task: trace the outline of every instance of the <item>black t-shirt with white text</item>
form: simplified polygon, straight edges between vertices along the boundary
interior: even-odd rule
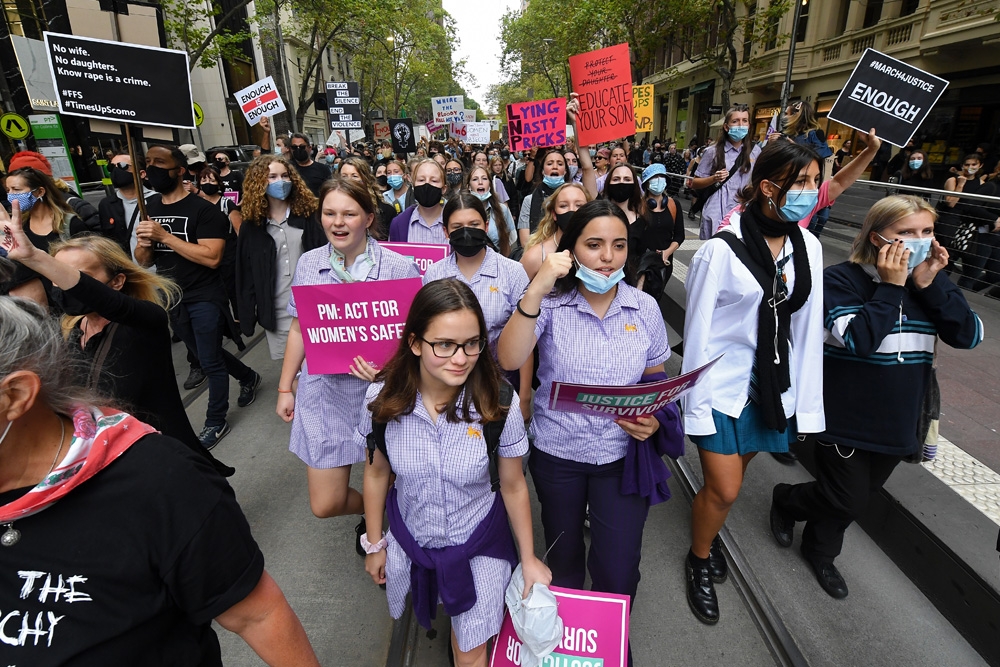
[[[235,170],[231,170],[229,174],[225,176],[220,176],[221,185],[224,192],[236,192],[242,195],[243,187],[243,175],[239,172]]]
[[[22,667],[65,665],[222,666],[221,652],[210,621],[249,596],[261,579],[265,561],[230,486],[205,460],[174,439],[153,433],[141,439],[105,469],[41,512],[13,522],[22,535],[14,546],[0,548],[0,665]],[[0,494],[0,504],[7,504],[28,490],[22,489]]]
[[[179,201],[171,204],[163,204],[161,197],[151,197],[146,208],[151,219],[158,222],[170,233],[188,243],[197,244],[200,239],[217,239],[224,240],[229,236],[230,222],[219,206],[193,194],[189,194]],[[217,270],[188,260],[163,244],[157,243],[154,248],[154,259],[157,271],[173,279],[183,290],[182,303],[192,303],[210,301],[225,300],[225,291]]]

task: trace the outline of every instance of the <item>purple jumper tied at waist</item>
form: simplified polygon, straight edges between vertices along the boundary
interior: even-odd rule
[[[411,561],[410,577],[412,602],[416,617],[421,626],[431,629],[431,620],[436,617],[438,598],[443,604],[446,612],[453,617],[470,610],[475,605],[477,598],[470,560],[478,556],[487,556],[508,561],[513,569],[518,564],[518,557],[501,494],[496,492],[493,506],[464,544],[440,548],[424,548],[419,545],[403,521],[399,509],[396,487],[392,487],[388,492],[386,508],[391,535]]]
[[[623,495],[640,495],[648,499],[651,506],[665,501],[671,497],[667,481],[671,475],[662,458],[663,454],[675,459],[684,454],[684,433],[676,401],[664,406],[653,415],[658,421],[661,427],[648,439],[640,442],[630,436],[625,457],[620,489]],[[644,383],[669,379],[665,373],[660,372],[643,376]]]

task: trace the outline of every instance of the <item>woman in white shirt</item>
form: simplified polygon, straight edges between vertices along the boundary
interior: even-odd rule
[[[692,544],[686,563],[689,605],[698,619],[712,625],[719,620],[719,608],[713,584],[726,580],[727,570],[718,535],[740,490],[746,468],[757,452],[784,452],[797,433],[815,433],[824,431],[822,380],[823,327],[822,248],[818,240],[797,225],[817,205],[820,174],[818,159],[812,150],[791,142],[771,142],[758,157],[749,186],[740,193],[746,209],[731,225],[707,242],[694,256],[688,274],[683,373],[723,356],[706,377],[684,400],[685,431],[698,447],[705,481],[692,506]]]

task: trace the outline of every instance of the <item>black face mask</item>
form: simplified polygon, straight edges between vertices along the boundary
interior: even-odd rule
[[[414,196],[419,205],[426,208],[430,208],[439,204],[442,196],[442,188],[428,183],[424,183],[413,188]]]
[[[68,294],[56,286],[51,287],[50,297],[55,306],[68,316],[81,316],[94,312],[94,308],[87,305],[78,299]]]
[[[489,242],[488,234],[484,229],[472,227],[462,227],[452,232],[449,236],[449,242],[453,250],[458,254],[465,257],[470,257],[474,256],[484,249]]]
[[[220,185],[209,183],[201,184],[200,188],[203,193],[209,196],[213,196],[219,193],[220,189]]]
[[[567,211],[555,215],[555,222],[558,228],[565,233],[568,228],[575,211]]]
[[[509,159],[510,157],[510,151],[505,149],[500,151],[500,157],[505,161]]]
[[[116,166],[111,169],[110,177],[112,184],[115,188],[123,188],[132,186],[134,182],[133,179],[133,174],[129,171]]]
[[[376,181],[381,188],[388,188],[387,175],[381,175],[376,177]]]
[[[310,157],[310,152],[308,147],[304,146],[297,146],[292,148],[292,155],[293,159],[297,162],[307,162]]]
[[[173,169],[167,169],[152,165],[146,166],[146,179],[153,190],[160,193],[166,193],[174,190],[177,186],[177,182],[176,177],[171,177],[170,173]]]
[[[607,193],[610,200],[621,203],[628,201],[634,191],[634,183],[613,183],[605,185],[605,190]]]
[[[452,186],[459,185],[462,180],[462,174],[458,173],[450,173],[446,175],[447,184]]]

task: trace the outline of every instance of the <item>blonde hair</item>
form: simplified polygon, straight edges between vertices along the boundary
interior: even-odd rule
[[[798,136],[821,128],[816,116],[812,104],[807,101],[803,101],[789,105],[793,111],[782,119],[784,129],[790,136]]]
[[[880,233],[899,220],[910,215],[922,212],[931,214],[933,222],[937,220],[937,212],[931,205],[922,198],[910,195],[897,195],[884,198],[876,202],[869,211],[858,234],[854,240],[849,258],[852,263],[873,265],[877,263],[879,249],[870,240],[871,232]]]
[[[446,187],[447,181],[445,169],[437,162],[430,158],[421,158],[411,162],[411,167],[410,172],[412,181],[416,180],[419,170],[429,164],[439,171],[441,176],[442,182]]]
[[[133,262],[117,243],[107,238],[91,234],[85,234],[51,244],[49,251],[50,255],[55,256],[63,250],[76,249],[87,251],[95,255],[105,272],[112,277],[122,273],[126,278],[121,290],[125,294],[133,298],[154,303],[169,311],[172,306],[180,300],[181,288],[170,279],[144,268]],[[62,322],[64,334],[68,332],[80,318],[65,316]]]
[[[576,188],[583,192],[587,202],[594,201],[589,193],[581,183],[571,182],[559,186],[543,205],[544,214],[537,227],[535,232],[530,235],[525,250],[542,243],[555,235],[556,230],[555,215],[555,207],[562,192],[570,188]]]

